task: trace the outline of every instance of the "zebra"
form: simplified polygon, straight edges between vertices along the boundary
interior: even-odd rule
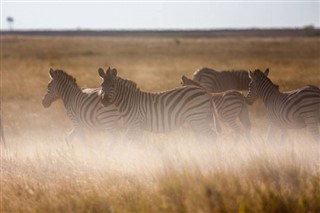
[[[62,70],[53,70],[51,67],[49,74],[51,80],[48,85],[48,92],[44,97],[42,103],[45,108],[48,108],[55,101],[60,98],[61,98],[66,109],[67,115],[72,122],[74,127],[67,139],[70,141],[77,137],[84,138],[83,132],[83,128],[95,128],[108,130],[116,136],[118,135],[118,122],[120,118],[120,114],[118,113],[117,108],[112,105],[104,108],[101,103],[101,95],[100,88],[79,88],[76,82],[76,79]]]
[[[240,92],[235,90],[230,90],[220,93],[212,93],[212,98],[216,106],[218,116],[222,122],[226,123],[237,135],[242,132],[240,127],[237,122],[237,118],[241,122],[244,128],[247,139],[250,140],[251,121],[250,121],[248,109],[248,105],[246,97]],[[181,85],[184,86],[192,85],[197,86],[201,88],[205,88],[202,83],[194,80],[190,79],[183,75],[181,79]]]
[[[208,68],[204,67],[194,72],[193,76],[193,80],[195,80],[201,82],[206,89],[212,93],[223,92],[229,90],[248,90],[248,86],[250,82],[250,80],[248,76],[248,71],[242,70],[222,71],[218,71]]]
[[[102,103],[105,107],[113,104],[117,107],[119,112],[122,116],[128,128],[127,137],[130,140],[141,140],[144,130],[157,133],[164,133],[176,129],[184,123],[188,123],[195,133],[198,140],[203,141],[210,141],[215,140],[217,135],[215,131],[216,122],[215,115],[215,106],[210,94],[206,91],[197,87],[185,87],[177,88],[163,92],[155,93],[141,91],[137,84],[130,80],[127,80],[117,76],[117,70],[108,68],[106,72],[101,68],[97,71],[104,82],[101,84],[103,96]]]
[[[318,87],[310,85],[293,91],[285,92],[279,92],[279,86],[274,84],[268,77],[269,69],[267,69],[263,72],[258,69],[254,71],[249,71],[249,76],[251,80],[249,87],[249,92],[247,96],[248,101],[252,103],[258,98],[261,98],[267,110],[267,117],[269,121],[269,129],[267,135],[267,140],[270,140],[271,133],[275,128],[282,129],[282,136],[286,136],[286,129],[298,129],[306,127],[315,141],[319,141],[319,134],[318,123],[320,123],[320,90]]]

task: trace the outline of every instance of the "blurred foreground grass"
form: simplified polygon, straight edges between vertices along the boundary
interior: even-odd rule
[[[79,144],[72,149],[62,142],[47,147],[43,141],[33,145],[29,145],[24,149],[6,152],[2,149],[1,162],[1,212],[320,212],[320,192],[319,145],[297,141],[279,144],[256,139],[255,143],[240,142],[236,144],[226,141],[222,143],[202,144],[181,135],[173,141],[152,138],[140,144],[116,144],[110,148],[105,140],[92,142],[89,146]]]

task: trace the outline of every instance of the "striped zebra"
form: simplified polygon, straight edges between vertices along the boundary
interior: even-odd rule
[[[232,90],[248,90],[248,86],[250,82],[250,80],[248,76],[248,71],[241,70],[223,71],[218,71],[208,68],[202,68],[198,70],[193,74],[193,80],[195,80],[201,82],[206,89],[212,93],[223,92],[223,91]]]
[[[66,109],[67,115],[71,120],[74,126],[74,128],[68,138],[69,141],[76,137],[83,139],[83,128],[93,128],[104,129],[109,131],[116,135],[118,134],[118,123],[120,116],[117,110],[114,106],[102,107],[101,101],[100,88],[87,88],[83,89],[79,88],[76,82],[76,79],[61,70],[56,70],[50,69],[49,73],[51,80],[48,85],[48,91],[43,100],[42,103],[45,108],[50,107],[51,103],[60,98],[61,98]]]
[[[251,123],[249,118],[247,98],[240,92],[234,90],[230,90],[225,92],[219,93],[212,93],[212,98],[215,103],[217,111],[218,116],[221,121],[229,125],[230,128],[238,135],[242,132],[241,128],[238,123],[238,117],[241,124],[243,125],[245,134],[248,140],[250,140]],[[197,86],[201,88],[205,88],[202,83],[188,78],[186,76],[182,76],[181,81],[181,86],[188,86],[192,85]]]
[[[284,136],[287,129],[297,129],[306,127],[315,141],[319,141],[319,132],[318,125],[320,122],[320,89],[314,86],[308,86],[289,92],[280,92],[278,85],[276,85],[268,78],[269,70],[267,69],[263,72],[259,70],[252,71],[254,72],[249,71],[249,77],[251,78],[251,82],[249,85],[249,92],[246,98],[252,103],[258,98],[262,98],[267,110],[267,117],[269,121],[269,128],[267,136],[267,139],[270,139],[271,133],[276,128],[282,130],[282,136]]]
[[[98,74],[103,78],[102,89],[104,97],[101,103],[105,106],[109,106],[109,104],[115,104],[127,125],[128,130],[127,137],[135,140],[140,139],[144,130],[160,133],[171,131],[177,128],[186,122],[190,125],[199,140],[211,141],[216,138],[216,133],[214,130],[216,124],[215,113],[215,107],[210,94],[206,91],[197,87],[182,87],[159,93],[153,93],[141,91],[135,83],[117,76],[117,69],[109,69],[105,72],[101,67]]]

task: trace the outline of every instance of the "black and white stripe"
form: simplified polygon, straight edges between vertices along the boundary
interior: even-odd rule
[[[218,71],[208,68],[202,68],[198,70],[193,74],[193,80],[195,80],[201,82],[205,88],[209,91],[213,93],[221,92],[229,90],[248,90],[248,86],[250,82],[250,80],[248,76],[248,72],[244,70],[221,71]]]
[[[289,92],[280,92],[278,86],[274,84],[268,77],[269,70],[268,69],[264,72],[257,70],[248,73],[251,79],[249,87],[249,92],[247,97],[250,102],[254,102],[259,96],[263,101],[267,110],[267,116],[270,122],[270,127],[268,135],[268,139],[271,136],[272,128],[277,128],[286,131],[286,129],[295,129],[307,127],[312,136],[315,141],[319,141],[319,130],[318,125],[320,122],[320,88],[313,86],[308,86]]]
[[[135,83],[117,76],[117,70],[109,68],[106,73],[101,67],[98,74],[103,78],[102,89],[104,96],[102,103],[106,106],[110,104],[115,104],[123,117],[128,129],[128,137],[138,139],[142,134],[143,130],[154,132],[167,132],[175,129],[186,122],[190,125],[199,140],[214,140],[216,134],[212,127],[215,121],[214,112],[215,114],[215,107],[210,94],[206,91],[197,87],[183,87],[163,92],[157,93],[144,92],[139,89]]]
[[[244,132],[247,138],[250,139],[251,122],[250,121],[247,103],[246,98],[240,91],[230,90],[225,92],[219,93],[212,93],[212,98],[215,103],[217,111],[218,116],[221,121],[229,125],[230,128],[238,135]],[[182,76],[181,82],[182,86],[186,86],[190,85],[197,86],[201,88],[205,88],[202,83],[188,78],[186,76]],[[245,128],[242,130],[238,123],[238,119],[243,126]]]
[[[71,139],[75,136],[79,135],[82,136],[82,132],[83,128],[94,128],[105,129],[117,135],[118,129],[118,123],[120,116],[116,108],[111,105],[107,107],[103,107],[101,103],[102,96],[101,96],[99,88],[87,88],[83,89],[79,88],[76,83],[76,79],[69,75],[65,72],[61,70],[56,70],[50,69],[49,74],[50,74],[51,80],[48,85],[48,91],[43,100],[42,103],[45,108],[49,107],[51,103],[60,98],[61,98],[63,102],[67,112],[68,117],[70,118],[74,125],[74,129],[68,138]]]

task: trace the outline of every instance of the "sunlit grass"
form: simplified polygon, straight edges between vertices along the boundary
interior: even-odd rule
[[[249,210],[253,212],[317,212],[320,208],[319,200],[320,192],[319,145],[297,141],[279,144],[270,142],[266,143],[261,139],[252,143],[240,141],[235,144],[226,138],[218,143],[204,144],[177,133],[176,139],[171,141],[165,136],[161,139],[146,135],[146,140],[138,144],[131,144],[127,142],[118,143],[110,147],[107,139],[101,139],[91,144],[74,144],[73,148],[62,142],[42,141],[35,144],[31,141],[25,141],[20,150],[11,147],[6,151],[2,150],[1,163],[1,190],[2,200],[1,211],[8,212],[22,211],[27,212],[109,212],[219,212],[223,211],[232,212],[245,212]],[[46,143],[51,144],[45,148]]]
[[[120,76],[136,81],[143,90],[160,91],[179,86],[182,74],[191,77],[194,70],[205,66],[220,70],[231,69],[241,69],[270,68],[270,77],[284,91],[310,84],[320,86],[319,69],[320,65],[319,38],[197,38],[126,38],[104,37],[14,37],[2,36],[1,73],[1,114],[7,141],[7,151],[1,146],[0,167],[0,212],[320,212],[320,150],[319,145],[308,142],[309,134],[304,130],[290,130],[288,142],[276,140],[271,142],[265,142],[266,123],[264,106],[259,101],[249,108],[253,129],[252,142],[240,138],[236,143],[225,126],[219,140],[210,144],[202,144],[195,140],[187,126],[172,133],[160,134],[145,133],[145,140],[139,144],[124,142],[110,144],[110,133],[87,131],[87,139],[84,143],[76,142],[72,146],[65,143],[66,133],[73,127],[60,100],[48,109],[42,107],[41,100],[46,92],[49,79],[48,72],[49,68],[63,69],[75,77],[80,87],[99,87],[101,80],[97,73],[98,68],[111,66],[117,68]],[[278,133],[274,131],[275,138],[281,138]]]

